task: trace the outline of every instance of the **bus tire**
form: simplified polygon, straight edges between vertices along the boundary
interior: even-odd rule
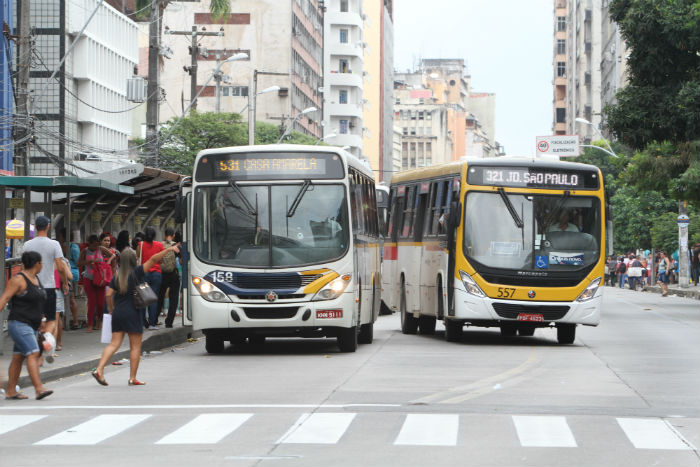
[[[358,342],[362,344],[371,344],[373,341],[373,329],[374,323],[367,323],[360,326],[360,331],[358,337]]]
[[[402,282],[401,291],[400,305],[401,321],[401,329],[403,334],[416,334],[418,329],[418,319],[411,314],[410,315],[407,311],[405,286]]]
[[[562,323],[557,325],[557,339],[560,344],[573,344],[575,339],[576,329],[576,324]]]
[[[380,311],[379,315],[391,315],[393,312],[386,304],[383,300],[381,300]]]
[[[225,344],[224,339],[219,336],[213,335],[207,335],[205,342],[205,350],[210,354],[220,354],[224,352]]]
[[[355,352],[357,348],[358,344],[358,333],[357,326],[353,326],[349,328],[341,328],[338,333],[337,338],[337,343],[339,348],[341,352]]]
[[[500,330],[502,337],[512,337],[516,336],[518,329],[516,326],[510,324],[500,325]]]
[[[420,331],[421,335],[431,335],[435,333],[436,323],[436,318],[431,316],[421,315],[418,319],[418,324]]]
[[[536,328],[533,326],[521,326],[519,327],[518,328],[518,334],[521,336],[533,336]]]
[[[451,342],[460,342],[463,334],[463,322],[449,319],[444,319],[445,331],[445,337],[446,341]]]

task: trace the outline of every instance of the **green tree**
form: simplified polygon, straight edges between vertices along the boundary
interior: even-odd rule
[[[678,214],[674,212],[668,212],[659,216],[654,222],[651,229],[652,246],[657,249],[664,249],[669,255],[678,248],[678,231],[677,218]],[[700,241],[700,221],[696,213],[695,215],[690,217],[689,234],[689,243],[692,251],[692,245]]]

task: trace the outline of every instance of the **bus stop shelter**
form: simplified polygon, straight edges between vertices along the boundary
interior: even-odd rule
[[[109,194],[120,196],[131,196],[134,192],[134,187],[121,185],[97,178],[82,178],[74,176],[40,177],[26,176],[0,176],[0,187],[4,192],[0,199],[0,211],[5,219],[9,219],[8,208],[14,210],[21,209],[23,213],[24,229],[24,240],[29,240],[31,214],[40,212],[54,220],[54,197],[62,197],[65,203],[64,212],[64,226],[67,232],[71,232],[72,206],[75,195],[79,194],[82,199],[99,198]],[[5,253],[0,259],[0,290],[4,291],[7,277]],[[5,245],[6,231],[4,227],[0,231],[0,243]],[[6,310],[0,310],[0,324],[6,320]],[[0,332],[0,355],[3,347],[4,332]],[[38,194],[38,199],[34,202],[32,194]],[[22,198],[15,196],[20,193],[24,194]],[[7,194],[11,194],[9,200]]]

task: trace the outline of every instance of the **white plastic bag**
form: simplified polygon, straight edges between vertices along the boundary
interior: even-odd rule
[[[107,344],[111,342],[112,336],[112,315],[106,312],[103,316],[101,334],[101,342]]]

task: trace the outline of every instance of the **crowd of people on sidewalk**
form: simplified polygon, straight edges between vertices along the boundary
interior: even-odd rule
[[[669,256],[665,251],[657,251],[652,259],[651,251],[647,250],[635,253],[631,252],[624,255],[608,257],[605,267],[605,284],[609,286],[623,288],[627,287],[632,290],[637,290],[652,285],[652,276],[655,276],[656,282],[661,288],[663,296],[668,296],[668,284],[677,284],[679,280],[679,254],[678,249]],[[700,244],[696,244],[693,248],[689,248],[688,263],[691,285],[697,287],[700,280]]]
[[[86,328],[88,333],[101,329],[105,312],[111,316],[103,321],[111,328],[111,341],[104,351],[103,357],[93,375],[100,384],[106,385],[102,368],[121,346],[124,336],[128,333],[131,351],[131,370],[129,385],[143,385],[136,377],[144,329],[155,330],[162,326],[158,320],[168,299],[165,327],[172,327],[179,307],[181,266],[179,255],[180,233],[166,227],[164,242],[156,241],[156,229],[150,226],[132,236],[129,231],[123,230],[115,237],[109,232],[89,235],[83,244],[67,240],[65,229],[57,229],[56,240],[50,238],[51,220],[44,216],[38,216],[35,221],[36,237],[24,243],[21,258],[21,271],[10,279],[0,298],[0,311],[9,304],[8,333],[14,342],[13,355],[8,372],[8,382],[5,394],[6,399],[27,399],[28,397],[17,390],[17,382],[25,362],[38,400],[53,394],[41,384],[39,369],[45,361],[51,363],[62,349],[63,320],[67,303],[72,317],[70,329],[75,331]],[[154,297],[148,307],[139,307],[137,288],[143,288],[146,283]],[[84,291],[87,301],[85,321],[79,320],[78,299],[80,287]]]

